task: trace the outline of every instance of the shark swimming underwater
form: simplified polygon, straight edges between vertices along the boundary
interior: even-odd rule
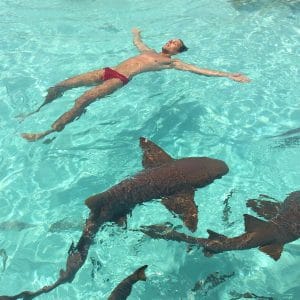
[[[145,265],[136,270],[136,271],[127,277],[120,283],[117,286],[112,292],[108,299],[109,300],[126,300],[130,294],[133,286],[136,282],[141,281],[146,281],[145,269],[149,266]]]
[[[162,198],[162,203],[172,212],[177,213],[191,231],[196,231],[198,220],[198,214],[197,207],[194,201],[194,194],[196,189],[203,187],[213,182],[215,179],[220,178],[227,173],[229,169],[223,161],[205,157],[194,157],[179,159],[174,159],[158,146],[149,140],[140,137],[140,145],[143,151],[143,162],[144,170],[101,193],[90,197],[84,202],[91,210],[94,214],[99,214],[101,218],[111,221],[116,221],[123,220],[135,205],[143,203],[150,200]]]
[[[266,221],[262,220],[247,214],[244,215],[245,229],[246,233],[236,237],[230,238],[208,229],[209,238],[197,238],[176,231],[169,227],[158,225],[146,226],[142,227],[141,231],[153,238],[159,238],[167,240],[173,240],[186,242],[190,244],[202,246],[204,254],[208,256],[226,251],[237,250],[242,250],[259,247],[259,250],[267,254],[275,260],[279,259],[283,250],[284,245],[296,240],[300,237],[300,191],[296,191],[289,194],[283,203],[267,201],[265,200],[252,199],[247,201],[247,206],[250,207],[262,217],[268,220]]]
[[[89,197],[85,202],[90,209],[90,213],[85,225],[81,236],[76,246],[72,243],[69,249],[66,265],[66,270],[60,270],[59,277],[54,284],[43,287],[35,292],[25,291],[13,296],[1,296],[5,299],[14,299],[23,298],[32,299],[37,296],[49,292],[60,285],[68,282],[72,282],[76,274],[84,263],[87,257],[89,249],[93,242],[95,236],[102,225],[107,222],[115,222],[119,224],[123,223],[126,219],[126,215],[130,213],[136,205],[155,199],[162,198],[162,203],[171,211],[179,215],[189,229],[195,231],[197,227],[198,219],[198,214],[197,207],[194,201],[194,194],[196,189],[206,186],[227,173],[229,169],[224,161],[205,157],[195,157],[179,159],[174,159],[157,145],[146,138],[140,137],[140,145],[143,151],[143,158],[142,163],[145,169],[133,176],[122,181],[104,192]]]

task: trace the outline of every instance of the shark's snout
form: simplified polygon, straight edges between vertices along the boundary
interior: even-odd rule
[[[221,160],[215,159],[214,160],[214,168],[213,166],[212,170],[214,174],[214,177],[219,178],[220,178],[229,172],[229,168],[225,162]]]
[[[228,173],[229,172],[229,168],[225,162],[223,161],[221,161],[222,165],[220,169],[221,174],[224,175]]]

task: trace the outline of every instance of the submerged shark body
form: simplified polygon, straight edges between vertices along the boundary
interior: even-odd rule
[[[35,292],[24,291],[14,296],[4,296],[8,299],[28,298],[32,299],[37,296],[51,291],[60,285],[68,282],[72,282],[76,274],[86,260],[89,249],[99,228],[106,222],[115,222],[120,223],[126,221],[126,216],[136,205],[152,199],[162,198],[162,202],[168,209],[177,214],[183,219],[186,225],[190,230],[195,231],[197,227],[198,217],[197,207],[194,201],[194,193],[197,188],[206,186],[214,181],[215,179],[220,178],[228,172],[228,167],[223,161],[204,157],[179,159],[175,160],[158,146],[149,140],[140,137],[140,145],[143,151],[143,165],[145,170],[128,179],[123,181],[104,192],[90,197],[85,202],[90,209],[90,214],[86,222],[81,236],[76,246],[72,243],[67,255],[66,270],[60,270],[59,277],[55,283],[51,285],[45,286]]]
[[[144,154],[143,161],[144,170],[112,187],[105,192],[89,197],[85,202],[92,212],[100,215],[100,218],[112,221],[122,220],[131,211],[135,205],[154,199],[162,198],[162,203],[171,211],[179,215],[191,231],[195,231],[197,227],[198,217],[197,207],[194,201],[194,193],[197,188],[203,187],[213,182],[215,179],[220,178],[228,172],[228,167],[223,161],[204,157],[197,157],[178,159],[174,159],[152,142],[144,138],[140,138],[140,144]]]
[[[145,265],[138,269],[133,273],[126,278],[120,283],[117,286],[112,292],[111,294],[108,298],[108,300],[126,300],[131,293],[132,288],[135,283],[139,281],[146,281],[145,269],[149,266]]]
[[[7,221],[0,223],[0,231],[19,231],[30,228],[35,227],[35,225],[19,221]]]
[[[253,207],[258,214],[269,220],[267,222],[246,214],[244,216],[246,233],[234,238],[228,238],[210,231],[210,239],[215,239],[215,241],[208,241],[205,247],[205,253],[215,253],[232,250],[241,250],[259,247],[259,250],[271,256],[274,260],[278,260],[280,258],[284,244],[297,240],[300,236],[300,191],[296,191],[291,193],[282,204],[276,203],[272,204],[270,201],[250,200],[248,202],[248,206]]]
[[[246,233],[234,238],[229,238],[208,229],[209,238],[197,238],[180,233],[170,228],[154,225],[142,228],[142,231],[153,238],[160,238],[170,240],[183,241],[192,244],[203,246],[205,255],[210,256],[217,253],[233,250],[242,250],[259,247],[259,250],[269,255],[276,261],[280,258],[284,244],[297,240],[300,236],[300,191],[295,191],[288,196],[283,203],[274,202],[262,200],[248,200],[247,205],[257,212],[261,216],[268,220],[267,222],[246,214],[244,216]]]

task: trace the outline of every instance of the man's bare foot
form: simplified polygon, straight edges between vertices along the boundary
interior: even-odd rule
[[[243,83],[247,83],[251,81],[251,79],[244,75],[239,73],[234,73],[230,75],[229,78],[235,81]]]
[[[25,133],[21,134],[22,137],[27,140],[31,142],[36,141],[53,132],[55,131],[52,129],[44,132],[38,133]]]
[[[45,98],[45,102],[43,103],[48,103],[56,99],[57,98],[62,96],[64,91],[62,88],[58,87],[50,87],[47,91],[48,93]]]

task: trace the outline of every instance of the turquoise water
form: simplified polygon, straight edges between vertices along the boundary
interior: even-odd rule
[[[2,0],[0,6],[0,89],[2,97],[0,103],[0,223],[8,222],[5,229],[0,227],[0,249],[5,249],[8,257],[5,270],[0,273],[0,294],[15,294],[25,290],[36,290],[57,280],[60,269],[65,267],[67,252],[72,241],[77,241],[81,234],[81,224],[89,213],[83,202],[88,196],[102,191],[141,169],[141,153],[137,139],[143,135],[155,142],[176,158],[188,156],[207,156],[222,159],[229,165],[230,173],[206,187],[197,191],[195,199],[199,210],[199,222],[196,236],[207,236],[206,228],[231,236],[244,232],[243,213],[250,213],[245,204],[247,199],[266,194],[282,201],[289,192],[300,189],[300,133],[282,137],[268,138],[300,127],[299,84],[299,1],[255,1],[195,0],[170,2],[129,0],[107,1],[20,1]],[[231,299],[230,291],[241,293],[250,292],[263,296],[272,296],[276,299],[300,299],[300,240],[286,245],[281,258],[277,263],[256,249],[223,253],[210,258],[204,257],[201,251],[195,249],[188,253],[185,244],[148,239],[136,231],[125,231],[115,226],[106,226],[97,236],[89,252],[89,257],[72,283],[63,285],[39,299],[105,299],[120,281],[140,266],[148,264],[146,283],[136,283],[129,299]],[[20,113],[32,111],[41,104],[47,88],[59,81],[73,75],[106,66],[112,66],[138,53],[132,43],[131,30],[134,26],[141,28],[144,40],[149,46],[159,50],[162,44],[170,38],[178,37],[183,39],[190,50],[178,56],[183,60],[206,68],[246,73],[253,81],[249,84],[241,84],[222,78],[210,78],[173,70],[142,74],[136,77],[126,86],[104,100],[92,104],[85,115],[65,128],[51,143],[28,143],[20,137],[20,133],[46,130],[58,116],[64,112],[85,89],[73,90],[21,123],[14,117]],[[182,225],[181,221],[173,217],[157,200],[135,208],[128,222],[128,229],[135,229],[142,225],[166,222]],[[213,272],[235,275],[207,293],[191,291],[196,281],[204,279]],[[224,220],[224,201],[227,196],[230,208],[228,220]],[[67,226],[54,231],[49,230],[51,225],[62,220]],[[19,229],[16,222],[22,222],[33,226]],[[99,268],[92,266],[91,257],[100,263]]]

